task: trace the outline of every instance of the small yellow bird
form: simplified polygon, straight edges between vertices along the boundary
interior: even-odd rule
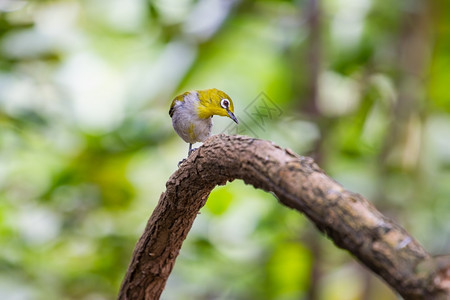
[[[202,142],[210,136],[212,127],[212,115],[227,116],[237,123],[238,121],[234,114],[234,107],[231,98],[225,93],[217,89],[213,88],[214,89],[198,90],[186,92],[174,98],[170,107],[169,114],[172,119],[172,123],[175,130],[182,139],[189,144],[188,156],[193,152],[192,145],[196,142]]]

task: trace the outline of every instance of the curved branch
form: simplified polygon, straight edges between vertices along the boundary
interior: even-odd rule
[[[162,292],[180,249],[199,211],[205,204],[209,194],[214,187],[236,179],[242,179],[245,183],[275,194],[281,203],[303,213],[315,224],[318,229],[330,237],[337,246],[346,249],[362,263],[384,279],[390,286],[407,299],[446,299],[450,294],[450,260],[446,258],[436,259],[430,256],[420,244],[401,227],[383,215],[369,202],[360,195],[350,192],[325,174],[310,158],[299,156],[270,142],[242,136],[229,136],[221,134],[211,137],[172,175],[166,184],[167,189],[161,196],[158,204],[149,220],[145,230],[135,248],[133,256],[119,293],[119,299],[158,299]]]

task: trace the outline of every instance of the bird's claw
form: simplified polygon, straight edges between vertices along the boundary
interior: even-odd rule
[[[188,159],[184,158],[186,159],[182,159],[182,160],[178,162],[177,166],[180,167],[180,165],[186,161]]]
[[[177,164],[178,167],[187,160],[187,159],[194,151],[198,149],[199,148],[193,148],[191,149],[190,149],[188,153],[188,157],[178,162],[178,166]]]
[[[188,157],[196,150],[199,148],[193,148],[189,150]]]

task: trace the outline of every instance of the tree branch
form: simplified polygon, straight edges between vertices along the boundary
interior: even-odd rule
[[[209,194],[214,187],[236,179],[242,179],[245,183],[275,194],[281,203],[305,214],[316,226],[322,232],[329,236],[337,246],[346,249],[362,263],[384,279],[390,286],[406,299],[448,299],[450,292],[450,261],[448,257],[434,258],[411,236],[401,227],[383,215],[369,202],[360,195],[346,190],[339,184],[325,174],[310,158],[298,156],[288,149],[283,149],[271,142],[242,136],[229,136],[221,134],[211,137],[172,175],[166,185],[167,190],[161,195],[159,202],[148,222],[145,230],[135,248],[131,262],[119,293],[119,299],[158,299],[162,292],[180,249],[199,211],[205,204]]]

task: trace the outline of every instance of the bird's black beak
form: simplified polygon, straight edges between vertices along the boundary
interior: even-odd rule
[[[229,116],[232,120],[238,124],[238,121],[235,115],[228,109],[227,108],[227,112]]]

